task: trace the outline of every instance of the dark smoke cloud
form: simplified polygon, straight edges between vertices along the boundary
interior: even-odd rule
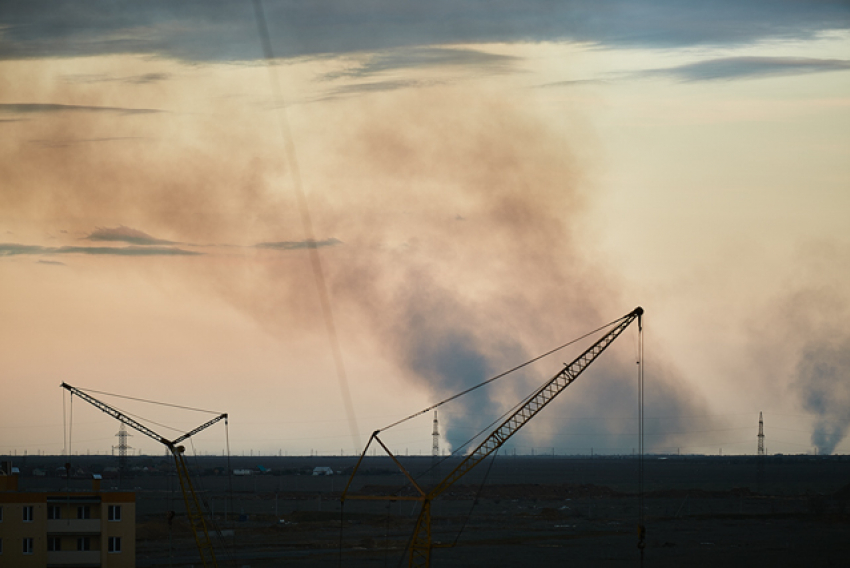
[[[335,306],[376,337],[383,353],[433,392],[434,399],[445,398],[630,311],[638,302],[624,302],[617,277],[591,263],[592,253],[573,231],[589,197],[582,190],[583,171],[572,158],[567,139],[547,125],[545,119],[503,98],[451,88],[437,88],[423,92],[401,92],[375,100],[358,101],[355,113],[348,108],[336,110],[358,118],[328,117],[338,128],[326,151],[337,165],[327,171],[342,173],[321,181],[322,192],[316,196],[315,222],[326,233],[342,235],[358,254],[325,256]],[[636,414],[632,336],[601,359],[547,411],[551,417],[566,409],[567,430],[581,429],[590,408],[608,419]],[[573,352],[552,359],[445,408],[449,440],[455,448],[579,354]],[[671,371],[659,375],[648,404],[667,415],[703,414],[699,400],[684,387],[670,386],[681,378]],[[595,421],[598,429],[580,445],[623,449],[622,436],[635,431],[635,422]],[[518,439],[551,445],[555,436],[536,437],[532,429]],[[672,441],[661,432],[654,441],[669,445]],[[668,425],[681,431],[680,422],[673,417]]]
[[[786,292],[771,301],[754,328],[752,350],[756,371],[763,375],[765,385],[773,389],[778,380],[790,386],[788,393],[813,417],[811,441],[823,454],[830,454],[846,437],[850,428],[850,339],[845,323],[850,315],[850,300],[846,293],[846,275],[850,266],[850,250],[836,242],[808,242],[798,253],[793,272],[787,279]]]
[[[91,227],[91,219],[114,220],[186,243],[262,243],[267,246],[239,248],[239,254],[211,254],[191,263],[168,263],[168,276],[194,294],[208,293],[248,314],[279,338],[323,337],[317,294],[306,253],[309,245],[319,248],[343,347],[363,344],[438,401],[632,310],[639,302],[621,289],[616,273],[593,262],[593,248],[575,231],[586,209],[585,172],[569,150],[572,143],[583,143],[581,132],[565,134],[545,114],[520,100],[463,85],[375,93],[302,109],[309,128],[295,136],[316,235],[337,237],[308,244],[303,234],[270,115],[256,116],[256,111],[228,116],[227,129],[200,129],[183,139],[163,137],[162,142],[134,145],[75,145],[47,149],[8,143],[7,160],[0,161],[0,207],[28,218],[61,220],[62,226]],[[635,415],[632,339],[623,338],[546,412],[565,417],[564,431],[582,434],[572,446],[622,448],[621,439],[636,428],[618,417]],[[571,359],[565,354],[504,383],[498,390],[482,390],[447,413],[448,437],[456,447]],[[40,122],[39,138],[93,137],[114,125],[107,113],[56,113]],[[0,254],[154,254],[177,254],[180,249],[161,247],[29,247],[7,244]],[[657,379],[654,400],[685,415],[705,413],[672,370]],[[530,425],[525,442],[551,446],[557,434],[540,434]],[[145,121],[144,128],[169,127],[162,114]],[[585,431],[587,414],[596,414],[595,429]],[[358,401],[358,380],[352,379],[352,395]],[[671,440],[659,434],[657,442],[668,446]],[[381,412],[400,415],[400,407]],[[323,388],[337,388],[331,379]]]
[[[805,345],[796,368],[797,379],[795,384],[805,409],[817,415],[811,440],[821,454],[832,454],[839,443],[844,440],[850,428],[850,335],[838,338],[829,338],[822,341],[811,341]]]

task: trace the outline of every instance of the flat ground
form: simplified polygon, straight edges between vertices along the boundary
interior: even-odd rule
[[[764,458],[760,469],[756,457],[649,457],[645,459],[644,517],[647,531],[643,565],[655,567],[706,566],[846,566],[850,553],[850,457],[772,456]],[[533,565],[538,566],[639,566],[637,460],[630,457],[503,457],[482,464],[433,503],[433,540],[441,546],[433,550],[432,567]],[[404,552],[418,514],[418,503],[400,498],[415,494],[387,458],[367,457],[349,489],[352,495],[396,496],[396,500],[347,500],[342,511],[339,499],[356,459],[349,457],[232,457],[229,469],[265,467],[269,473],[246,476],[229,476],[224,458],[193,458],[196,488],[208,503],[216,526],[222,530],[218,554],[221,566],[262,568],[282,566],[327,566],[368,567],[406,565]],[[183,511],[182,497],[168,457],[134,457],[129,466],[156,468],[159,473],[137,473],[120,479],[104,479],[103,487],[137,491],[137,567],[201,565]],[[65,459],[31,455],[23,466],[22,489],[87,488],[89,480],[28,476],[37,466],[51,471]],[[430,473],[431,458],[406,456],[400,460],[425,487],[453,469],[450,461]],[[98,471],[115,463],[114,458],[79,456],[72,460],[86,471]],[[329,466],[342,475],[310,476],[314,466]],[[178,514],[169,525],[166,514],[172,510]]]

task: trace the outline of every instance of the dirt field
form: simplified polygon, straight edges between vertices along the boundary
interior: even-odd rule
[[[764,458],[761,474],[755,457],[664,457],[646,457],[644,507],[647,531],[644,565],[657,567],[706,566],[846,566],[850,553],[850,459],[843,457],[788,456]],[[433,503],[434,567],[475,566],[562,566],[639,566],[637,460],[630,458],[517,457],[505,456],[480,466]],[[268,469],[268,473],[246,476],[228,476],[224,458],[193,458],[197,490],[207,499],[215,523],[223,532],[218,551],[220,565],[259,568],[283,566],[327,566],[370,567],[406,565],[405,551],[418,511],[418,503],[409,501],[347,501],[341,512],[340,496],[356,458],[346,457],[231,457],[230,469]],[[129,465],[158,471],[103,481],[103,486],[137,491],[137,563],[138,567],[201,565],[185,518],[180,490],[166,457],[137,457]],[[412,495],[394,465],[386,458],[368,456],[350,488],[353,495]],[[61,478],[28,476],[36,467],[48,468],[63,458],[30,457],[23,468],[22,488],[58,489],[68,483]],[[438,472],[427,472],[431,458],[411,457],[400,460],[425,486],[451,471],[453,463],[442,463]],[[115,464],[114,458],[74,457],[75,464],[90,472]],[[311,476],[314,466],[327,466],[344,474],[329,476]],[[82,489],[91,483],[82,477],[69,483]],[[170,526],[166,517],[170,509],[178,513]]]

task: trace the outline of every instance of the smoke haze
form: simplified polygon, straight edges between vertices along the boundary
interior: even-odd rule
[[[312,215],[343,343],[350,336],[374,346],[408,380],[421,384],[434,401],[457,392],[631,310],[639,302],[622,298],[615,273],[594,266],[575,229],[591,196],[584,191],[584,173],[570,149],[576,137],[554,129],[537,112],[505,96],[464,87],[438,86],[300,107],[291,112]],[[193,242],[216,243],[222,246],[195,248],[206,260],[170,268],[176,281],[193,290],[206,290],[249,315],[268,331],[282,338],[321,336],[316,290],[301,248],[306,248],[276,133],[266,111],[242,111],[217,138],[207,138],[208,118],[194,123],[195,130],[173,131],[166,119],[136,125],[155,141],[67,145],[49,149],[22,145],[4,175],[22,185],[46,188],[40,192],[3,191],[6,206],[71,225],[88,239],[146,245]],[[523,375],[501,391],[478,393],[446,414],[444,422],[450,443],[456,446],[561,367],[552,360]],[[602,387],[564,395],[595,399],[591,405],[616,406],[618,415],[635,415],[633,374],[625,364],[598,362]],[[102,129],[123,129],[123,123],[104,122],[100,113],[56,113],[32,126],[38,138],[90,138]],[[676,389],[667,392],[664,404],[686,415],[692,401]],[[596,436],[634,430],[621,422],[596,429]],[[553,434],[537,434],[535,443],[551,445]],[[90,223],[119,226],[91,230]],[[255,251],[224,245],[255,245]],[[251,152],[241,148],[252,137]]]
[[[51,425],[56,412],[40,395],[60,382],[229,411],[242,447],[336,451],[349,439],[310,254],[320,257],[360,428],[380,428],[643,305],[646,310],[648,448],[702,453],[755,451],[756,416],[762,411],[773,451],[810,451],[809,432],[823,452],[847,449],[845,399],[847,278],[846,60],[848,9],[842,2],[761,4],[722,2],[691,10],[665,3],[613,1],[603,8],[583,2],[490,5],[445,3],[407,7],[381,1],[361,5],[273,2],[266,8],[283,100],[272,100],[251,5],[205,2],[158,4],[78,2],[47,10],[39,3],[16,3],[0,15],[0,263],[2,372],[11,389],[0,406],[7,448],[23,448],[39,437],[20,425]],[[630,451],[636,434],[636,330],[631,329],[515,442],[573,452]],[[575,357],[590,339],[444,408],[440,415],[446,442],[456,447]],[[314,231],[305,235],[278,126],[278,112],[286,112]],[[430,416],[424,423],[390,435],[394,444],[429,448]]]

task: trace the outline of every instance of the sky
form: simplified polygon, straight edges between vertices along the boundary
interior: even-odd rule
[[[479,1],[422,3],[391,1],[82,2],[3,2],[0,16],[0,454],[112,453],[119,423],[59,386],[78,386],[172,439],[224,411],[230,416],[191,439],[194,453],[351,455],[360,452],[375,429],[396,454],[431,454],[432,412],[383,431],[387,426],[642,307],[647,451],[690,454],[754,454],[761,411],[767,453],[850,452],[850,228],[850,4],[838,1]],[[637,446],[637,329],[633,324],[583,375],[505,446],[507,453],[631,454]],[[463,451],[463,444],[591,344],[593,336],[438,409],[442,448]],[[162,446],[134,431],[133,452],[160,455]],[[156,405],[132,399],[152,400],[209,412]]]

